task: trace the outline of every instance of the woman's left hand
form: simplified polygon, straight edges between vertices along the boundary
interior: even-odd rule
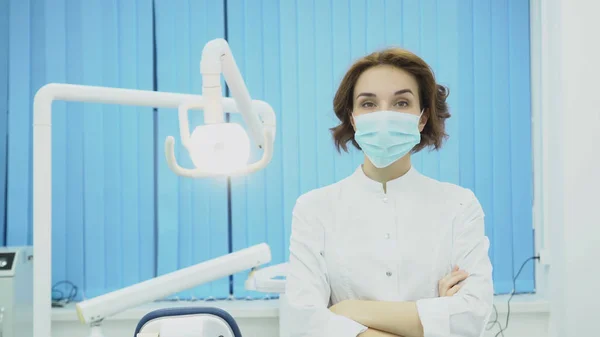
[[[447,275],[439,281],[438,286],[439,293],[439,297],[447,297],[452,296],[458,292],[462,286],[461,282],[468,278],[469,274],[464,270],[460,270],[458,266],[455,266],[451,273]]]

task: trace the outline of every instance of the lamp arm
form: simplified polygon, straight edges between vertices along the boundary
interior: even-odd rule
[[[206,261],[123,288],[76,304],[77,315],[83,324],[93,324],[106,318],[146,303],[165,298],[170,295],[196,287],[242,271],[254,268],[270,262],[272,257],[268,244],[263,243]]]
[[[261,149],[265,147],[264,130],[263,123],[259,115],[252,107],[252,100],[228,44],[226,40],[220,38],[209,41],[203,48],[202,57],[200,64],[200,71],[202,75],[203,84],[202,95],[206,98],[205,113],[205,123],[222,122],[223,110],[220,104],[222,95],[222,91],[220,83],[220,74],[222,73],[233,97],[247,127],[249,135],[254,142]]]

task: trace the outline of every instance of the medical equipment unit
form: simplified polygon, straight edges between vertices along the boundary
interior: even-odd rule
[[[196,95],[53,83],[48,84],[39,89],[34,98],[33,111],[34,120],[33,133],[33,249],[35,256],[33,263],[33,337],[51,337],[51,252],[52,222],[51,125],[52,105],[53,101],[68,101],[143,106],[159,108],[178,108],[181,143],[187,149],[195,168],[183,168],[175,161],[174,138],[170,136],[165,140],[165,155],[169,168],[178,175],[191,178],[246,175],[264,168],[272,160],[276,126],[275,113],[268,103],[251,98],[227,42],[223,39],[215,39],[204,45],[200,66],[203,85],[201,95]],[[164,298],[169,295],[245,270],[252,269],[270,262],[271,256],[269,246],[263,243],[128,287],[77,304],[77,313],[82,322],[89,325],[91,336],[102,336],[101,323],[105,318],[141,304]],[[215,309],[197,308],[193,310],[187,309],[158,311],[145,318],[148,322],[138,327],[138,337],[158,336],[237,337],[240,331],[223,312]],[[259,271],[251,275],[249,285],[257,289],[270,290],[262,281],[281,290],[283,281],[272,281]],[[190,135],[187,114],[189,109],[204,109],[204,125],[197,126]],[[248,133],[238,124],[225,123],[225,112],[242,114]],[[263,153],[262,159],[247,165],[250,150],[250,138]],[[234,98],[222,97],[221,72]]]
[[[32,247],[0,247],[0,337],[15,337],[28,336],[32,335],[32,300],[33,262]]]

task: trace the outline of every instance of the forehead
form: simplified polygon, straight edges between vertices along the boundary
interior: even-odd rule
[[[404,89],[411,89],[413,93],[418,94],[418,83],[413,75],[402,69],[393,66],[385,65],[371,67],[365,71],[359,76],[354,89],[354,97],[363,92],[367,92],[382,96],[392,95],[396,91]]]

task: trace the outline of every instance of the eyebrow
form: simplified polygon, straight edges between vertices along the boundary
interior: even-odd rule
[[[394,93],[394,96],[399,95],[406,93],[409,93],[414,96],[414,94],[411,89],[401,89],[403,90],[399,90]],[[358,94],[356,97],[356,99],[362,96],[367,97],[376,97],[376,95],[372,93],[365,92]]]

